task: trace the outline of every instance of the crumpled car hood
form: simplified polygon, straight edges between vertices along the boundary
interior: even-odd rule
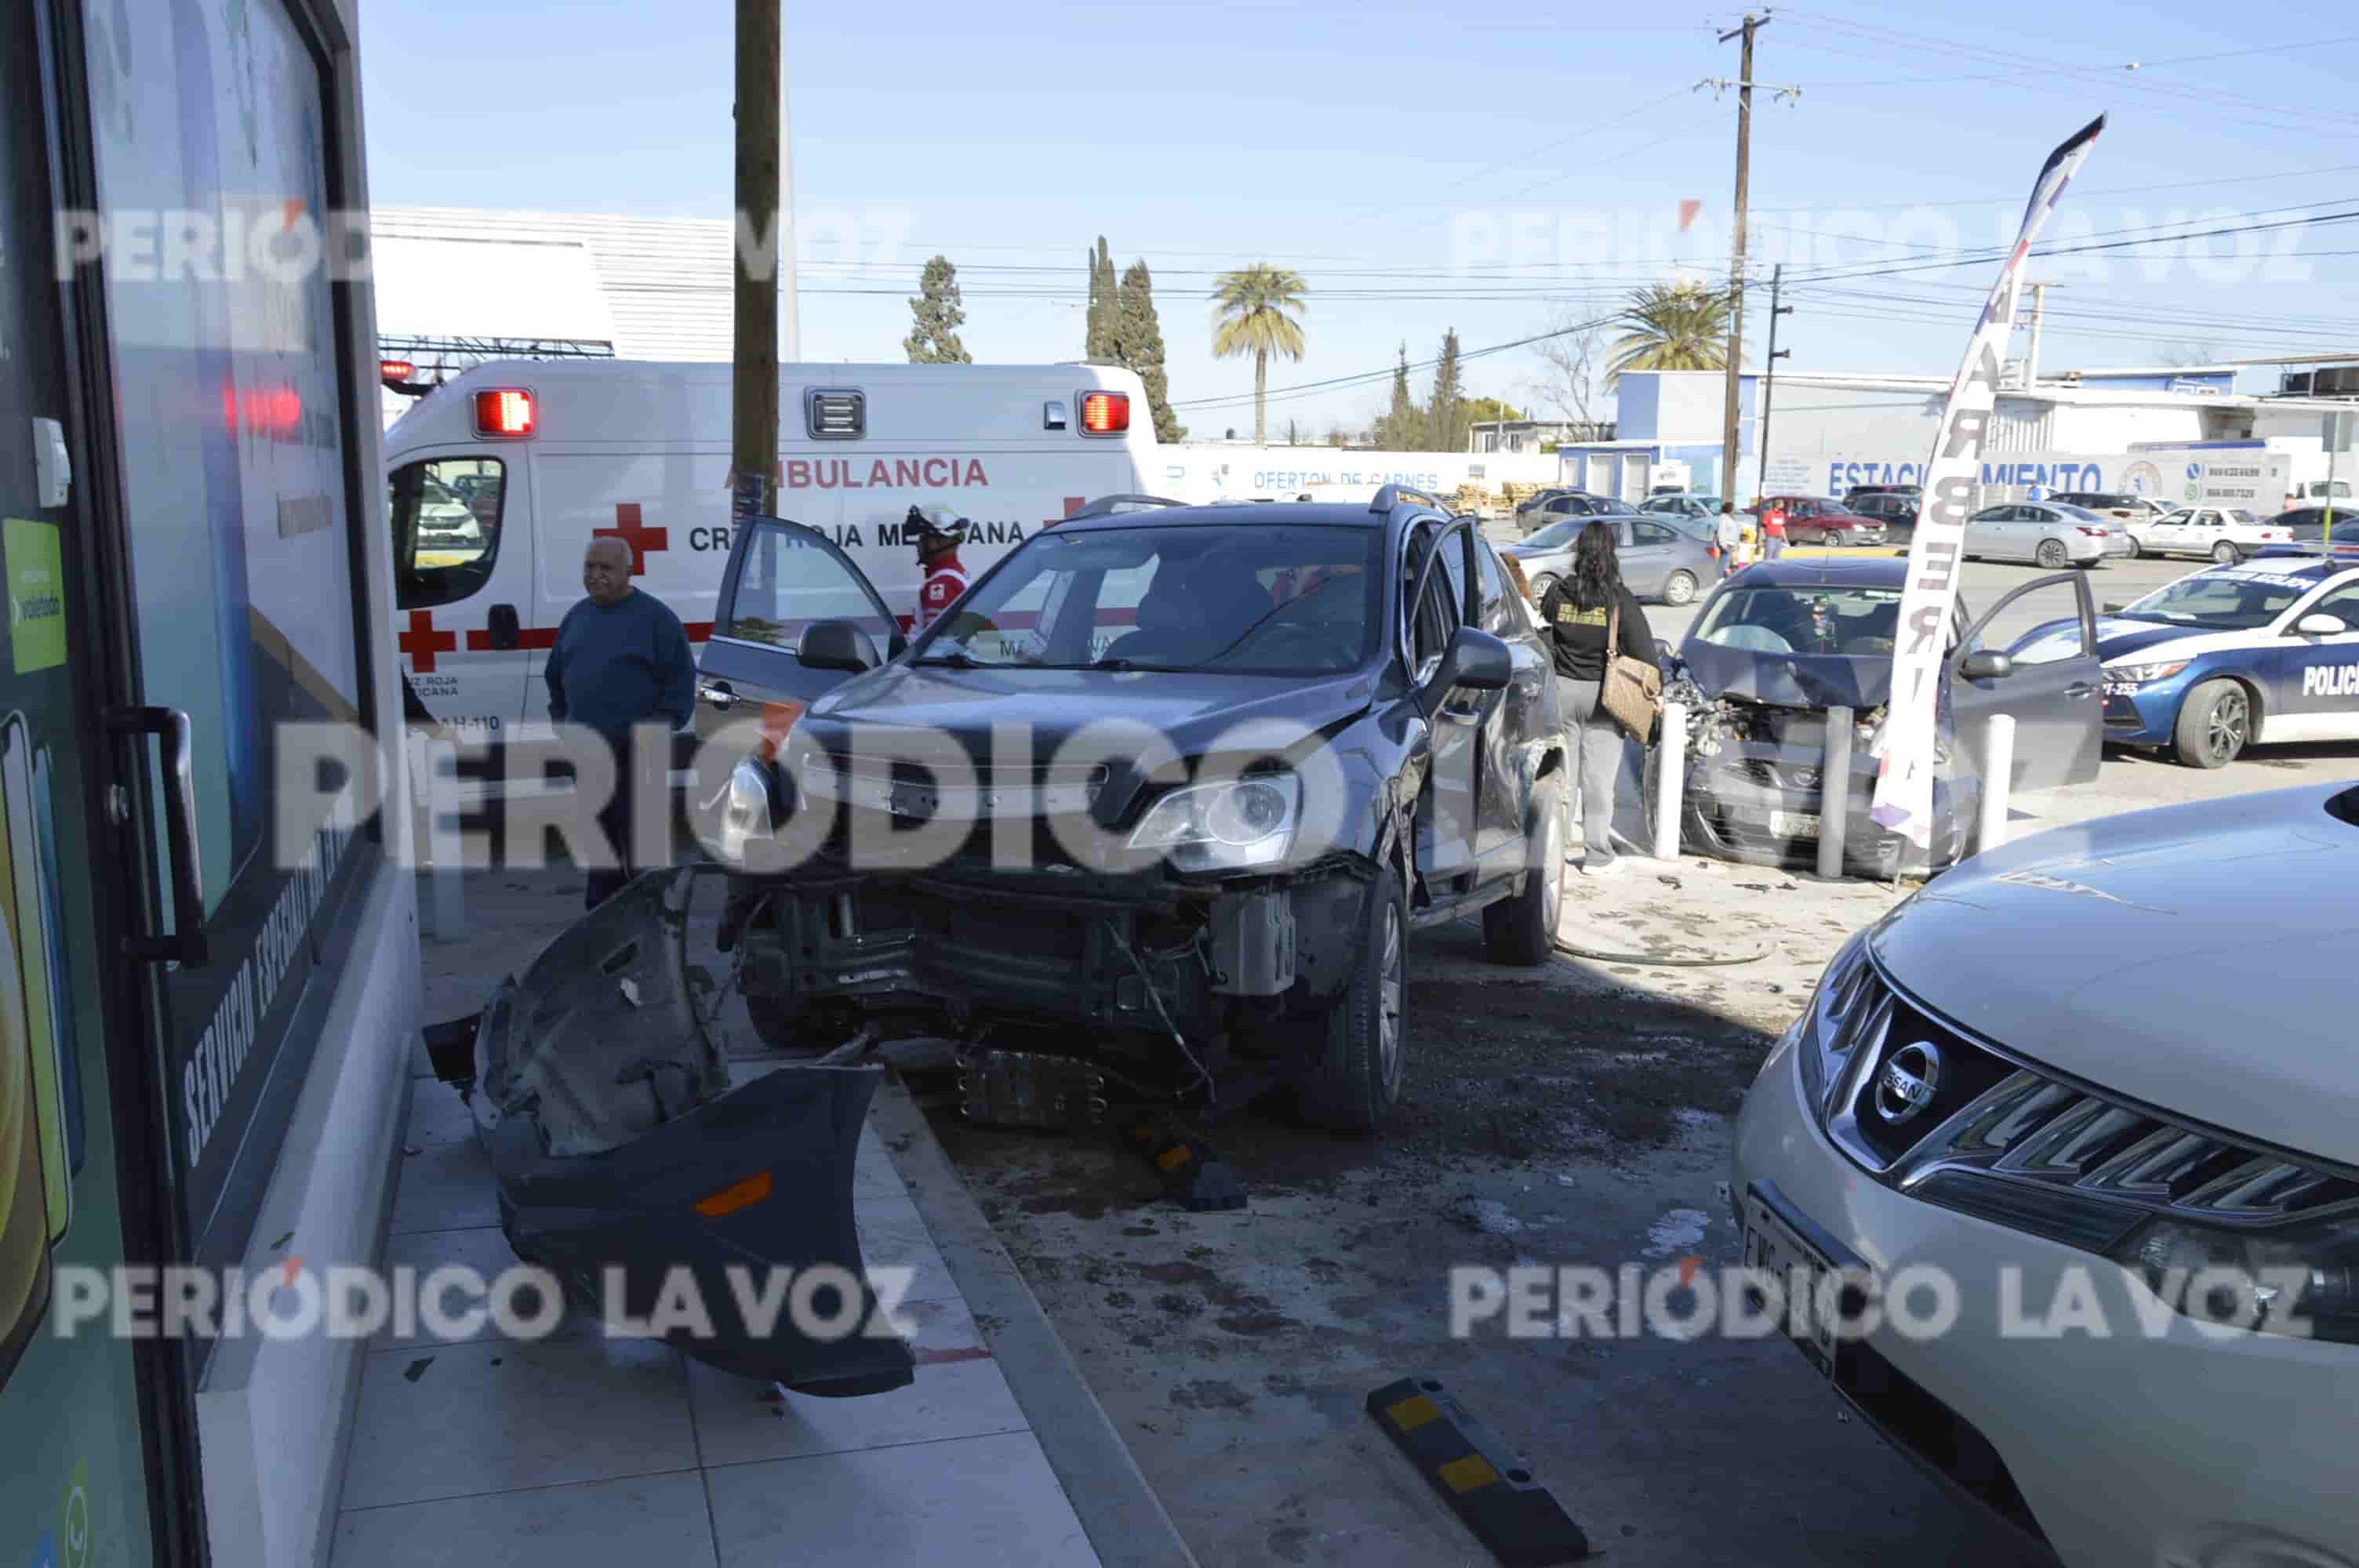
[[[1679,653],[1691,680],[1709,696],[1746,699],[1773,705],[1821,709],[1843,705],[1861,713],[1886,703],[1890,694],[1892,661],[1889,655],[1873,657],[1781,654],[1726,646],[1691,638],[1683,643]]]

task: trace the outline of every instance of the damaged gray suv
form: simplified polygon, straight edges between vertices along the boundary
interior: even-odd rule
[[[738,530],[700,676],[700,755],[690,816],[708,850],[731,868],[732,896],[722,931],[757,1030],[774,1045],[828,1046],[867,1027],[903,1027],[958,1042],[969,1094],[1019,1124],[1086,1123],[1108,1083],[1229,1108],[1284,1085],[1313,1122],[1343,1130],[1374,1130],[1400,1098],[1405,1060],[1406,936],[1477,910],[1494,958],[1537,966],[1553,952],[1570,809],[1561,717],[1541,633],[1473,520],[1389,486],[1369,504],[1183,505],[1111,497],[1032,537],[992,569],[912,643],[844,552],[794,522],[764,518]]]

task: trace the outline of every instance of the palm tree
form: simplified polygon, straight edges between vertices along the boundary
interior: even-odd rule
[[[1216,305],[1213,351],[1220,359],[1253,355],[1256,373],[1256,445],[1266,445],[1265,406],[1267,360],[1273,352],[1299,362],[1304,356],[1304,331],[1293,313],[1302,310],[1307,286],[1297,272],[1258,263],[1221,276],[1214,284]]]
[[[1710,288],[1693,281],[1682,281],[1635,289],[1615,322],[1625,332],[1610,347],[1606,385],[1614,386],[1626,370],[1702,371],[1725,369],[1732,299],[1728,291]]]

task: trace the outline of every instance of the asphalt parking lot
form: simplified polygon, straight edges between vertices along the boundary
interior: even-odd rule
[[[1243,1213],[1190,1214],[1167,1200],[1147,1165],[1106,1138],[992,1130],[965,1126],[939,1078],[925,1099],[939,1134],[1201,1561],[1226,1564],[1477,1565],[1494,1561],[1380,1436],[1362,1405],[1369,1390],[1414,1372],[1439,1375],[1523,1458],[1614,1563],[2007,1565],[2032,1561],[1846,1414],[1791,1347],[1778,1341],[1526,1340],[1449,1334],[1451,1266],[1734,1264],[1742,1246],[1723,1195],[1733,1113],[1767,1050],[1842,940],[1900,895],[1872,883],[1832,884],[1686,858],[1570,898],[1566,937],[1593,950],[1752,960],[1683,969],[1560,958],[1538,973],[1489,966],[1471,922],[1423,935],[1410,949],[1408,1098],[1387,1137],[1358,1142],[1302,1131],[1276,1103],[1243,1110],[1217,1137],[1251,1197]],[[2359,745],[2272,748],[2209,773],[2144,757],[2110,755],[2094,784],[2016,800],[2013,836],[2144,806],[2359,775]],[[2098,604],[2134,599],[2203,563],[2114,562],[2089,575]],[[1962,591],[1977,610],[2039,570],[1974,563]],[[1676,636],[1696,611],[1653,607],[1658,634]]]

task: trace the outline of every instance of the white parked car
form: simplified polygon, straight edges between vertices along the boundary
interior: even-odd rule
[[[2125,525],[2085,509],[2049,501],[1993,504],[1968,518],[1964,551],[1968,558],[2030,561],[2053,571],[2071,565],[2093,567],[2111,557],[2126,557],[2134,552]]]
[[[2153,810],[2054,830],[1980,855],[1942,876],[1845,945],[1750,1088],[1738,1121],[1730,1193],[1749,1262],[1814,1282],[1855,1269],[1849,1332],[1808,1316],[1793,1341],[1840,1397],[1957,1491],[2044,1543],[2069,1568],[2359,1563],[2359,1056],[2347,1047],[2349,935],[2327,912],[2346,907],[2359,838],[2359,790],[2341,783]]]
[[[2180,508],[2148,523],[2131,522],[2127,526],[2136,556],[2201,556],[2223,565],[2234,564],[2265,545],[2291,543],[2291,532],[2243,509],[2212,508]]]

